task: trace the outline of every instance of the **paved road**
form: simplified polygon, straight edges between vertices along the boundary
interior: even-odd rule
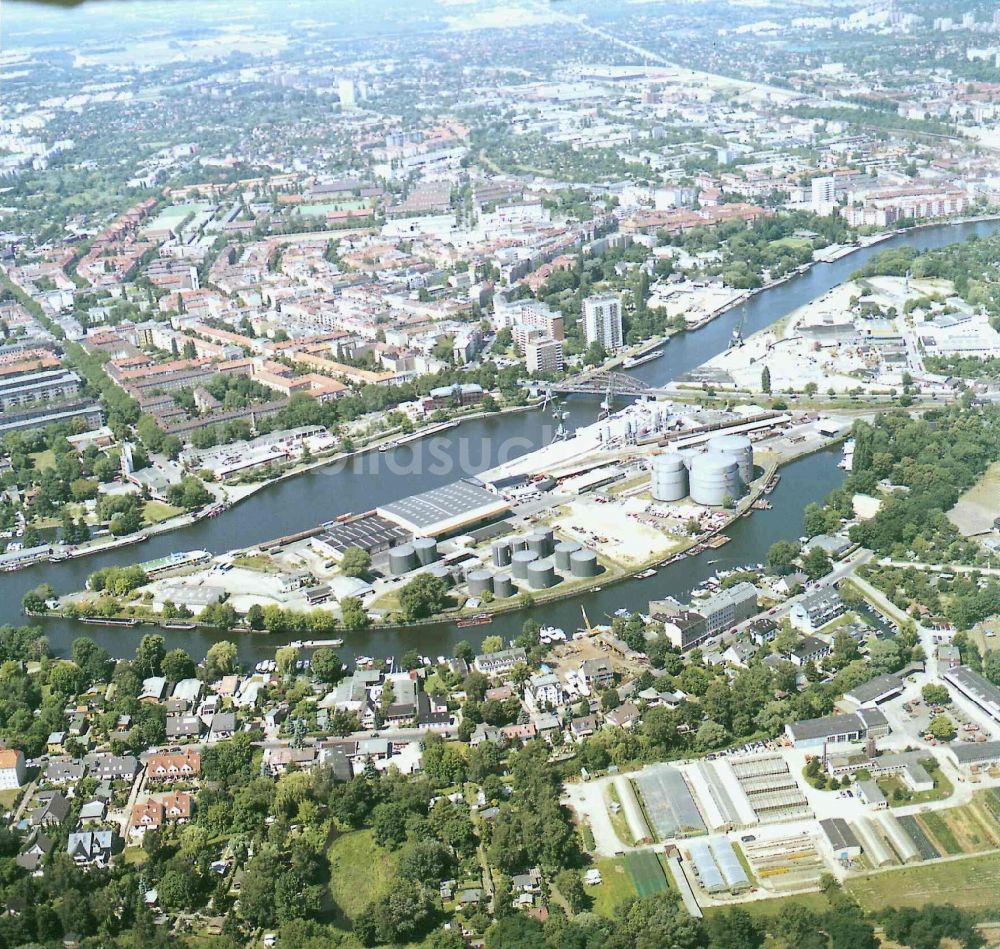
[[[911,568],[922,571],[941,573],[981,573],[985,575],[1000,576],[1000,568],[984,567],[959,564],[931,564],[919,562],[900,561],[883,558],[877,562],[879,566],[887,566],[901,568]]]

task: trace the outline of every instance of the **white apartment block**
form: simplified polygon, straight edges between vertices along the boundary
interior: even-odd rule
[[[597,342],[601,343],[608,352],[621,348],[623,341],[621,299],[612,293],[588,298],[583,303],[584,336],[588,345]]]
[[[542,372],[557,372],[562,370],[564,365],[563,348],[561,342],[547,337],[542,337],[528,340],[525,345],[526,366],[529,373]]]

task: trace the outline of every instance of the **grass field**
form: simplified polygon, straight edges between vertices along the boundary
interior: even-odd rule
[[[811,245],[811,240],[804,238],[798,238],[790,236],[769,242],[771,247],[782,247],[792,249],[801,249]]]
[[[751,901],[739,904],[741,909],[745,910],[756,919],[766,921],[786,912],[789,907],[794,904],[799,905],[813,912],[823,913],[829,910],[830,904],[826,897],[821,893],[805,893],[770,899]],[[729,907],[720,906],[712,907],[703,907],[706,918],[714,913],[728,912]]]
[[[0,811],[5,811],[12,808],[20,795],[21,789],[15,788],[0,790]]]
[[[335,838],[326,851],[330,870],[329,895],[329,913],[338,924],[349,923],[373,900],[391,891],[393,885],[396,861],[393,855],[381,849],[374,843],[371,831],[364,830],[347,833]]]
[[[668,887],[663,867],[654,852],[649,850],[631,852],[625,855],[624,860],[625,868],[639,896],[644,897],[656,894],[665,891]]]
[[[962,853],[962,849],[950,827],[940,812],[930,812],[918,816],[918,821],[938,850],[945,854],[954,855]]]
[[[993,463],[978,482],[961,496],[953,509],[948,513],[948,517],[964,536],[968,536],[986,531],[992,527],[993,519],[996,515],[996,500],[1000,493],[1000,461]]]
[[[155,524],[176,516],[183,513],[183,509],[175,507],[157,500],[149,500],[145,502],[144,511],[144,516],[146,521],[150,524]]]
[[[901,806],[944,800],[950,797],[954,790],[952,784],[939,768],[935,767],[928,770],[934,781],[934,786],[932,790],[912,793],[900,800],[895,800],[893,792],[898,788],[904,791],[908,791],[907,786],[899,775],[892,775],[877,779],[878,785],[885,795],[889,803],[890,807]]]
[[[55,454],[50,448],[40,452],[32,453],[28,456],[32,461],[35,470],[41,471],[47,468],[55,468]]]
[[[610,918],[613,914],[614,908],[628,898],[637,896],[637,891],[626,868],[623,858],[600,858],[594,861],[594,866],[601,871],[602,882],[599,886],[586,888],[593,901],[593,911]]]
[[[1000,852],[982,856],[943,862],[937,862],[850,879],[845,885],[846,889],[859,900],[866,910],[874,911],[889,906],[920,906],[929,902],[950,902],[960,907],[984,912],[1000,907]]]

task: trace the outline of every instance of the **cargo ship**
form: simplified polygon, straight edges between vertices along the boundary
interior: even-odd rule
[[[465,628],[491,624],[494,618],[488,613],[480,613],[468,618],[460,620],[455,624],[459,628]]]

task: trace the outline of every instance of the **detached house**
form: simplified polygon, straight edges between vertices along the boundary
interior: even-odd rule
[[[107,866],[112,856],[115,843],[114,831],[106,830],[70,833],[66,850],[77,865],[85,866],[90,865]]]
[[[26,775],[26,764],[24,754],[18,749],[1,749],[0,754],[0,789],[8,789],[19,788],[24,784]]]

